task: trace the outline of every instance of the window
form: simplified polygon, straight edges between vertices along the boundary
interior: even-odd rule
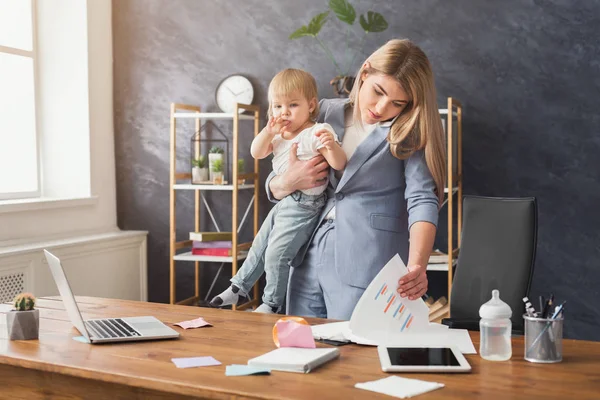
[[[0,200],[36,197],[40,197],[40,175],[36,109],[36,61],[34,0],[0,0]]]

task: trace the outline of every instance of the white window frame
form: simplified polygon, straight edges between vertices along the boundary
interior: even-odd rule
[[[42,162],[41,157],[40,145],[39,112],[39,98],[37,44],[37,35],[36,4],[37,0],[18,0],[21,1],[31,1],[31,7],[32,47],[31,51],[14,48],[0,45],[0,53],[14,55],[31,58],[33,62],[34,110],[35,125],[35,137],[37,169],[36,174],[37,190],[28,192],[17,192],[7,193],[0,192],[0,200],[25,199],[38,198],[42,196],[41,167]]]

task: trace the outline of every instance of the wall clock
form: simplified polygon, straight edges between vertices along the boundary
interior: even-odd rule
[[[235,103],[252,104],[254,93],[252,83],[245,77],[238,74],[234,74],[225,78],[217,85],[216,92],[216,103],[223,113],[234,113]],[[240,109],[239,111],[241,114],[244,110]]]

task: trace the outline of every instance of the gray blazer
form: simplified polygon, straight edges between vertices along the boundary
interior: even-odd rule
[[[321,215],[321,221],[332,208],[336,206],[335,233],[335,267],[343,283],[353,286],[365,288],[389,260],[398,253],[406,264],[408,260],[409,228],[416,221],[427,221],[437,226],[438,212],[438,199],[434,192],[435,184],[425,161],[423,151],[416,152],[406,160],[399,160],[393,156],[386,138],[389,131],[389,127],[377,127],[358,147],[348,162],[340,180],[336,178],[334,172],[330,170],[326,204]],[[320,113],[318,121],[329,123],[342,141],[344,134],[344,111],[349,99],[326,99],[320,101]],[[292,262],[292,267],[301,267],[306,252],[312,240],[312,236]],[[266,180],[266,190],[270,201],[277,202],[269,189],[270,180],[276,175],[272,172]]]

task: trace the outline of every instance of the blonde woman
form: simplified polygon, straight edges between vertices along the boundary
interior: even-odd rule
[[[231,286],[211,300],[211,305],[216,307],[237,304],[240,297],[246,297],[256,281],[266,271],[266,285],[262,296],[263,303],[254,311],[264,313],[277,313],[284,303],[290,268],[289,264],[312,234],[318,223],[321,211],[326,201],[325,192],[328,182],[322,181],[318,185],[291,191],[270,211],[253,242],[247,257],[239,271],[231,280]],[[319,111],[316,80],[309,73],[296,69],[287,69],[278,73],[272,80],[268,88],[269,106],[269,121],[266,126],[252,142],[251,153],[254,158],[262,159],[273,153],[273,174],[282,174],[287,170],[290,157],[289,152],[294,151],[294,159],[309,160],[318,156],[335,170],[344,169],[346,162],[346,156],[339,143],[337,136],[328,123],[314,123]]]
[[[320,185],[328,177],[327,202],[321,214],[319,224],[310,240],[292,263],[287,299],[287,314],[348,320],[362,293],[380,270],[397,252],[411,271],[399,281],[397,291],[403,297],[413,300],[425,294],[428,286],[426,268],[435,237],[439,207],[443,194],[445,168],[442,127],[437,105],[433,74],[427,57],[421,49],[408,40],[391,40],[373,53],[361,66],[349,99],[321,100],[319,122],[329,123],[339,136],[348,161],[344,171],[330,171],[321,157],[300,162],[291,151],[288,171],[277,176],[271,175],[267,180],[267,194],[272,201],[283,198],[290,193]]]

